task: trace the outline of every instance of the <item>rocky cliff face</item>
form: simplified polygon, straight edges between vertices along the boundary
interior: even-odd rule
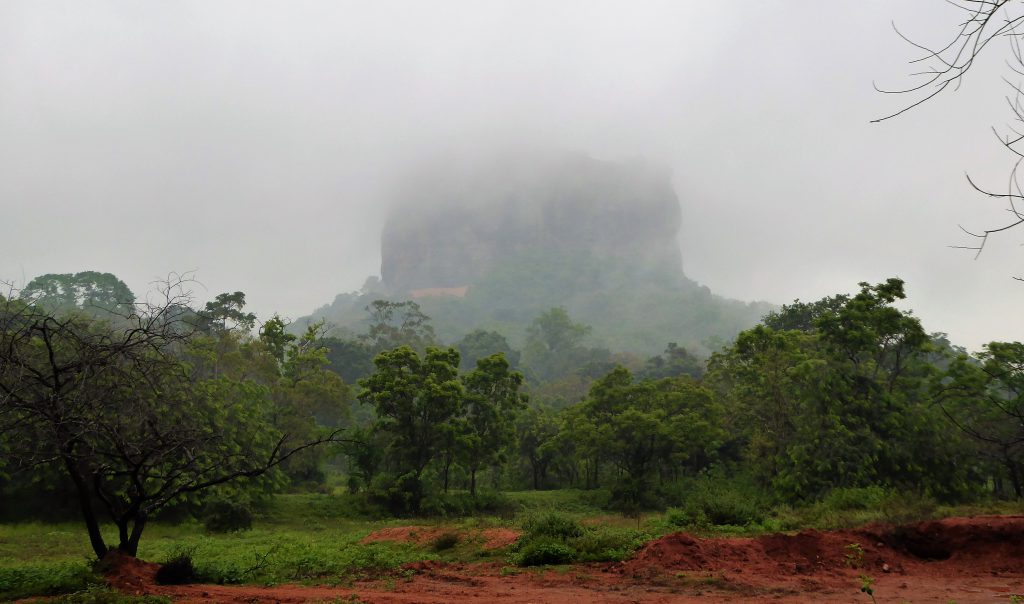
[[[382,285],[395,295],[419,290],[442,291],[438,288],[472,288],[503,263],[525,254],[560,261],[570,258],[605,259],[634,267],[637,275],[649,274],[678,286],[684,279],[677,238],[681,212],[667,170],[638,161],[617,163],[601,161],[575,154],[504,157],[457,167],[439,166],[425,169],[406,183],[393,207],[382,235]]]

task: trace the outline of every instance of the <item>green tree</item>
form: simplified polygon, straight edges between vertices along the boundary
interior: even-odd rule
[[[265,345],[272,356],[280,363],[284,363],[286,350],[289,345],[296,340],[297,336],[286,331],[288,324],[276,313],[273,317],[264,323],[260,330],[259,338]]]
[[[347,383],[354,384],[373,373],[374,367],[373,360],[376,354],[370,344],[360,339],[345,339],[332,336],[328,336],[321,341],[327,352],[328,368],[342,377]]]
[[[546,487],[550,468],[557,456],[559,449],[557,439],[559,432],[559,426],[554,412],[546,407],[529,407],[524,412],[520,413],[516,421],[516,432],[519,454],[526,461],[530,471],[532,488],[537,491]]]
[[[417,512],[424,495],[423,474],[429,464],[440,457],[448,431],[447,427],[460,413],[464,389],[458,377],[459,353],[454,349],[428,348],[422,358],[410,347],[402,346],[393,350],[380,353],[375,359],[375,373],[360,382],[364,389],[358,399],[375,407],[377,418],[375,430],[386,434],[391,438],[384,458],[394,473],[394,479],[389,488],[392,506],[396,509]]]
[[[424,352],[427,347],[437,343],[430,317],[423,313],[418,303],[414,301],[395,302],[384,300],[376,300],[366,307],[371,316],[371,322],[367,333],[361,337],[374,352],[391,350],[400,346],[407,346],[420,353]]]
[[[587,400],[572,411],[587,418],[589,422],[575,424],[586,427],[591,446],[620,472],[613,489],[614,497],[623,508],[635,511],[653,504],[653,480],[660,474],[670,474],[685,466],[692,474],[705,468],[712,462],[725,437],[722,427],[722,410],[711,391],[698,385],[688,378],[670,378],[635,382],[627,369],[618,367],[595,383]]]
[[[514,422],[517,412],[525,407],[526,397],[519,392],[524,380],[522,373],[511,371],[509,362],[499,353],[477,360],[475,369],[462,377],[465,392],[463,408],[464,418],[464,431],[460,438],[463,462],[469,474],[471,495],[476,496],[477,474],[480,469],[503,462],[506,449],[514,442],[515,436]]]
[[[523,362],[533,379],[544,382],[565,376],[583,367],[596,359],[593,351],[582,345],[591,330],[589,326],[573,322],[565,308],[554,307],[536,317],[527,329],[527,338],[523,353]]]
[[[711,356],[706,382],[718,391],[729,404],[737,447],[745,449],[744,464],[766,484],[775,479],[786,462],[788,448],[795,444],[797,415],[803,412],[803,402],[813,397],[815,370],[821,366],[816,338],[800,331],[777,331],[769,327],[760,325],[740,333],[731,347]]]
[[[964,355],[957,358],[937,384],[937,400],[948,418],[963,432],[977,443],[980,453],[1002,467],[1003,472],[993,473],[997,485],[1007,478],[1016,498],[1024,498],[1024,344],[1017,342],[993,342],[986,345],[976,361]]]
[[[335,373],[327,370],[326,350],[322,344],[323,322],[309,325],[304,335],[289,343],[285,351],[286,360],[281,367],[281,375],[272,388],[272,395],[275,405],[272,421],[276,428],[303,440],[315,440],[318,436],[350,426],[351,406],[354,401],[352,389]],[[282,464],[282,469],[293,483],[321,483],[325,478],[320,468],[327,453],[325,448],[310,448],[296,455]]]
[[[135,297],[125,283],[112,274],[93,271],[86,271],[73,274],[48,274],[39,276],[31,280],[20,292],[20,298],[54,312],[63,314],[72,311],[80,311],[99,316],[105,316],[111,313],[124,314],[134,309]]]
[[[467,372],[475,367],[478,360],[500,353],[504,356],[512,368],[518,367],[520,357],[519,351],[513,350],[504,336],[495,331],[489,331],[482,329],[477,329],[462,337],[454,346],[460,351],[461,361],[460,369]]]
[[[217,295],[214,300],[206,303],[204,310],[199,313],[201,324],[206,330],[220,330],[239,329],[248,332],[255,326],[256,316],[252,313],[243,312],[246,304],[244,292],[238,291],[232,293],[222,293]]]
[[[762,324],[777,331],[794,330],[809,332],[817,331],[817,320],[824,315],[836,313],[848,303],[850,297],[844,294],[840,294],[835,296],[827,297],[817,301],[808,303],[797,300],[790,304],[782,306],[779,310],[770,312],[762,319]]]
[[[928,404],[927,385],[935,369],[927,360],[932,350],[930,340],[915,317],[892,306],[905,297],[902,281],[894,278],[877,285],[862,283],[860,292],[837,305],[838,297],[817,303],[812,329],[777,331],[763,325],[740,334],[733,348],[713,359],[711,381],[724,391],[736,416],[743,422],[749,458],[759,477],[790,499],[814,498],[835,487],[857,487],[875,484],[926,491],[939,497],[953,498],[967,487],[963,464],[957,464],[956,442],[937,410]]]
[[[704,370],[703,362],[695,356],[675,342],[670,342],[662,355],[655,356],[648,359],[643,369],[639,372],[639,377],[646,379],[658,379],[668,377],[680,377],[684,375],[699,379],[703,374]]]

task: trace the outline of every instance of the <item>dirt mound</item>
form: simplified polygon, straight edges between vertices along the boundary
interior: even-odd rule
[[[100,563],[100,568],[105,579],[110,586],[124,593],[138,595],[148,593],[155,583],[155,577],[160,565],[143,561],[116,550],[110,550]]]
[[[986,568],[993,573],[1008,572],[1024,572],[1024,516],[981,516],[972,518],[955,518],[917,523],[893,528],[884,533],[881,540],[895,551],[917,561],[930,562],[943,562],[940,566],[951,569],[970,568]]]
[[[497,549],[510,546],[516,542],[521,534],[519,531],[501,528],[487,529],[480,532],[480,536],[484,539],[482,546],[483,549]]]
[[[1003,516],[949,519],[924,522],[897,527],[871,526],[858,530],[822,532],[808,529],[795,534],[773,534],[750,538],[697,538],[684,533],[674,533],[649,543],[621,567],[624,573],[639,576],[668,571],[726,572],[768,578],[778,578],[808,575],[824,578],[845,578],[853,571],[868,573],[905,573],[909,568],[919,571],[927,567],[937,572],[969,575],[1024,571],[1024,516]]]

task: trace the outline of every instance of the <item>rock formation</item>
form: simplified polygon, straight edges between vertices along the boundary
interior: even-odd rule
[[[772,306],[721,298],[684,276],[678,238],[682,213],[667,170],[642,161],[608,162],[577,154],[509,153],[474,161],[439,160],[423,166],[399,187],[382,235],[381,280],[369,279],[361,292],[339,295],[332,304],[319,309],[305,320],[322,318],[354,334],[365,328],[366,306],[375,299],[416,300],[433,320],[438,337],[450,343],[476,328],[495,329],[520,346],[529,323],[551,307],[564,306],[575,320],[593,326],[594,342],[613,350],[652,354],[663,351],[668,342],[676,342],[692,351],[706,354],[737,332],[756,323]]]
[[[452,173],[442,173],[443,167],[427,170],[410,180],[393,207],[382,236],[382,283],[388,291],[399,293],[473,287],[504,263],[527,253],[549,255],[552,259],[587,257],[632,265],[638,273],[655,274],[679,283],[684,279],[677,237],[680,224],[679,204],[666,170],[638,161],[619,163],[601,161],[577,154],[538,157],[504,157]]]

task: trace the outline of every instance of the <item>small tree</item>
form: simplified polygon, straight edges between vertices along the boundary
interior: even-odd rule
[[[118,550],[134,556],[148,519],[170,504],[238,479],[260,477],[298,452],[323,442],[337,440],[337,431],[304,443],[277,429],[268,421],[271,403],[266,386],[226,377],[199,378],[182,359],[195,333],[187,319],[194,316],[179,282],[166,286],[162,303],[136,305],[130,315],[111,314],[106,321],[78,314],[59,315],[26,301],[0,298],[0,445],[13,468],[23,470],[57,466],[72,481],[94,553],[102,558],[109,549],[100,530],[103,511],[118,528]]]
[[[436,338],[431,322],[431,318],[422,312],[419,305],[414,301],[395,302],[384,300],[376,300],[365,309],[372,317],[367,333],[360,337],[370,348],[376,352],[394,349],[401,346],[407,346],[421,353],[428,347],[435,344]]]

